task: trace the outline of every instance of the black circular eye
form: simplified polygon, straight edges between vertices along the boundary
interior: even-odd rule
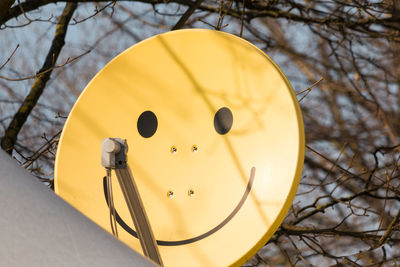
[[[144,111],[139,117],[137,122],[137,126],[139,134],[143,137],[146,138],[153,136],[157,129],[158,125],[158,121],[156,115],[151,111]]]
[[[232,113],[230,109],[226,107],[224,107],[219,109],[216,113],[214,117],[214,127],[217,133],[224,135],[229,132],[232,126],[233,122],[233,117]]]

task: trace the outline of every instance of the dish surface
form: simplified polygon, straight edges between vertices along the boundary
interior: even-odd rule
[[[104,180],[105,170],[101,165],[101,141],[107,137],[126,138],[129,146],[128,162],[139,190],[165,266],[220,266],[239,265],[245,262],[263,246],[277,229],[291,206],[301,177],[305,147],[303,123],[298,102],[289,82],[276,64],[258,48],[241,38],[222,32],[198,29],[169,32],[146,39],[123,52],[106,65],[90,82],[75,104],[68,118],[60,139],[55,166],[55,192],[106,230],[111,232]],[[119,239],[137,251],[142,252],[131,218],[116,178],[113,176],[114,201],[118,215],[118,227]]]

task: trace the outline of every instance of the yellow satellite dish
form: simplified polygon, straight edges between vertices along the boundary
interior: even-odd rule
[[[305,145],[303,124],[298,102],[289,82],[276,64],[258,48],[241,38],[218,31],[191,29],[170,32],[152,37],[133,46],[122,53],[105,66],[88,85],[72,109],[63,131],[58,148],[55,171],[55,190],[63,198],[106,230],[111,231],[106,195],[105,171],[100,162],[102,139],[109,137],[126,138],[129,145],[128,160],[165,266],[236,266],[245,262],[263,246],[276,230],[288,211],[294,198],[302,172]],[[141,253],[140,244],[117,180],[113,178],[114,199],[117,215],[119,239]]]

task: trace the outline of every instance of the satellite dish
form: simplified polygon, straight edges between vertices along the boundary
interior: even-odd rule
[[[115,137],[126,139],[129,145],[128,160],[165,266],[218,266],[239,265],[247,261],[264,245],[277,229],[291,206],[301,177],[305,147],[303,123],[299,106],[291,85],[277,65],[259,49],[241,38],[218,31],[191,29],[170,32],[152,37],[129,48],[106,65],[87,86],[72,109],[63,131],[58,148],[55,171],[55,190],[59,195],[102,227],[111,232],[109,213],[106,197],[105,169],[100,164],[101,145],[104,138]],[[119,239],[140,253],[141,247],[118,181],[113,176],[114,204],[116,208]]]

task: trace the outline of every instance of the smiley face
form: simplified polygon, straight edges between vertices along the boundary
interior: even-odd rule
[[[126,138],[129,145],[128,162],[141,196],[165,266],[218,266],[239,265],[251,257],[272,235],[283,219],[292,202],[300,179],[304,152],[304,134],[300,111],[294,94],[289,83],[277,66],[262,52],[244,40],[228,34],[207,30],[182,30],[155,36],[128,49],[105,66],[88,85],[71,111],[61,137],[56,161],[55,188],[58,194],[106,230],[110,231],[104,179],[105,171],[100,164],[101,142],[106,137]],[[135,236],[135,230],[116,178],[113,177],[114,203],[118,212],[119,239],[141,253],[140,243]]]
[[[213,228],[204,233],[194,237],[181,240],[156,240],[157,245],[164,246],[177,246],[184,245],[199,241],[211,235],[227,224],[238,212],[241,208],[246,200],[251,190],[255,174],[255,167],[253,167],[244,193],[234,210],[220,223]],[[153,112],[149,111],[144,111],[139,117],[137,124],[138,131],[141,136],[148,139],[156,133],[158,123],[157,118]],[[233,116],[231,110],[224,106],[217,111],[214,117],[214,125],[215,131],[221,135],[224,135],[228,133],[232,127],[233,121]],[[138,233],[126,223],[116,211],[116,220],[122,228],[136,238],[138,238]],[[103,178],[104,196],[108,206],[109,205],[108,192],[106,177]],[[195,193],[194,189],[189,189],[187,193],[189,197],[193,197]],[[179,151],[176,146],[171,146],[171,153],[175,154]],[[193,145],[191,148],[192,152],[196,153],[199,149],[197,145]],[[175,195],[174,191],[169,190],[166,195],[171,198]]]

